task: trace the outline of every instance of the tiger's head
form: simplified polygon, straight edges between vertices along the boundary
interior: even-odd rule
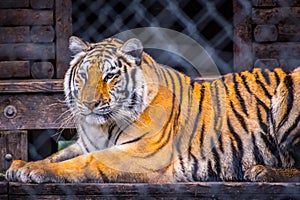
[[[147,87],[141,67],[143,50],[141,42],[137,39],[131,39],[125,42],[117,39],[110,38],[98,43],[87,43],[72,35],[69,40],[69,47],[74,56],[69,68],[65,76],[64,85],[64,89],[68,106],[77,120],[83,120],[87,123],[93,125],[101,125],[115,121],[126,121],[138,118],[139,114],[144,110],[146,105]]]

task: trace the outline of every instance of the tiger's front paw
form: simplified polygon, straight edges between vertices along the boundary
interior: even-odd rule
[[[17,160],[12,163],[11,167],[7,170],[6,175],[6,179],[9,181],[16,181],[26,183],[38,183],[51,182],[51,180],[48,175],[43,162],[38,162],[40,161],[34,162],[26,162],[18,160]]]
[[[6,179],[9,181],[17,181],[17,176],[19,169],[23,167],[23,166],[27,164],[27,162],[20,160],[14,160],[11,165],[9,169],[6,172]]]
[[[247,171],[246,169],[244,176],[245,180],[247,180],[255,182],[270,182],[275,181],[277,175],[275,171],[270,167],[265,166],[261,165],[257,165],[250,167]]]

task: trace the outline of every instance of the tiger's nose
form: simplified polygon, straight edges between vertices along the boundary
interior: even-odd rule
[[[91,110],[92,110],[97,106],[99,105],[100,101],[83,101],[83,104],[88,108]]]

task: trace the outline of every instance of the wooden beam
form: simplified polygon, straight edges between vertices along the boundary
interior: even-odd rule
[[[49,80],[0,80],[0,94],[5,94],[24,93],[58,93],[56,92],[62,93],[63,91],[63,80],[61,79],[53,79]]]
[[[1,15],[0,21],[0,25],[18,26],[35,25],[53,25],[53,11],[49,10],[42,10],[22,9],[0,9],[0,17]]]
[[[0,78],[6,78],[4,79],[13,78],[30,78],[30,62],[28,61],[0,61]]]
[[[0,130],[17,130],[40,129],[50,129],[69,128],[73,128],[74,126],[71,122],[65,121],[70,118],[70,113],[65,111],[67,111],[67,107],[64,101],[64,93],[52,93],[48,94],[44,93],[40,94],[35,92],[34,94],[2,95],[0,97],[0,110],[2,113],[0,116]]]
[[[17,27],[0,27],[0,43],[23,43],[30,42],[30,30],[29,26],[19,26]]]
[[[69,38],[72,34],[72,4],[71,0],[66,0],[62,1],[59,1],[61,2],[55,4],[55,19],[56,41],[56,74],[57,78],[63,78],[65,73],[67,70],[69,66],[70,57],[71,55],[69,50],[68,47],[69,46],[68,41]]]
[[[235,72],[239,72],[252,69],[253,64],[252,45],[252,34],[251,13],[251,9],[247,9],[251,7],[251,2],[247,1],[233,0],[233,11],[234,15],[233,19],[234,27],[234,40],[233,38],[234,44],[234,70]],[[243,4],[240,3],[243,2]]]
[[[20,60],[18,59],[25,60],[46,59],[55,59],[55,47],[54,43],[39,44],[27,43],[17,43],[15,44],[0,44],[0,53],[1,51],[0,58],[2,60]]]
[[[27,161],[28,159],[28,144],[27,131],[0,131],[0,150],[1,154],[0,161],[0,172],[2,172],[8,169],[11,164],[11,160],[6,160],[5,157],[9,153],[12,157],[12,159],[21,159]]]
[[[300,185],[297,183],[269,183],[225,182],[197,182],[168,184],[148,184],[144,183],[140,184],[121,183],[109,184],[99,184],[95,183],[85,184],[24,184],[11,182],[9,185],[9,194],[11,198],[19,196],[19,199],[23,199],[33,194],[37,197],[43,198],[47,197],[58,198],[82,198],[86,199],[90,198],[94,199],[99,198],[141,198],[145,199],[150,198],[179,198],[184,199],[188,198],[197,199],[279,199],[298,199],[300,195]]]
[[[0,8],[25,8],[29,7],[29,0],[1,0],[0,3]]]

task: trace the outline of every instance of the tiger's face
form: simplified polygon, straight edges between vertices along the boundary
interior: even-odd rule
[[[73,114],[77,119],[82,120],[92,125],[100,125],[114,121],[128,121],[137,117],[143,110],[145,105],[146,87],[142,71],[140,67],[142,57],[142,47],[140,42],[136,39],[130,40],[125,43],[115,39],[109,39],[99,43],[92,44],[88,44],[75,37],[70,37],[70,49],[75,54],[74,58],[71,62],[71,66],[66,74],[64,86],[67,102]]]

